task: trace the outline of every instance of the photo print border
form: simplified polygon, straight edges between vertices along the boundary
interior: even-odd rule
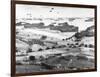
[[[11,3],[11,75],[12,77],[17,76],[21,76],[36,75],[40,75],[49,74],[53,74],[68,73],[77,73],[86,72],[97,71],[97,6],[95,5],[89,5],[75,4],[56,3],[45,2],[41,2],[27,1],[22,1],[12,0]],[[22,4],[33,5],[37,5],[52,6],[66,7],[81,8],[88,8],[92,9],[90,8],[94,9],[94,13],[95,11],[94,15],[95,19],[94,17],[95,21],[94,19],[95,29],[94,31],[96,32],[94,32],[95,34],[94,33],[95,37],[95,41],[94,39],[95,43],[95,56],[94,54],[95,60],[95,68],[94,69],[90,69],[86,70],[88,69],[80,70],[70,70],[66,71],[64,70],[60,71],[60,70],[45,72],[38,72],[28,73],[24,73],[16,74],[16,52],[15,54],[16,50],[16,46],[15,48],[16,44],[16,26],[15,28],[16,22],[16,4]]]

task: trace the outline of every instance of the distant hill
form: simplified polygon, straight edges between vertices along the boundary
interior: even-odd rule
[[[89,37],[94,36],[94,26],[91,26],[87,28],[84,32],[84,36],[85,36]]]
[[[47,26],[45,26],[43,22],[39,23],[29,24],[28,23],[23,25],[25,26],[23,27],[28,28],[37,28],[41,29],[46,28],[50,28],[52,30],[57,30],[63,32],[78,32],[78,27],[73,26],[75,25],[70,25],[66,22],[60,23],[56,26],[54,24],[50,24]]]
[[[77,33],[76,32],[75,37],[81,39],[79,38],[88,37],[93,37],[94,35],[94,26],[91,26],[89,27],[85,30]]]
[[[86,22],[91,22],[95,19],[93,18],[88,18],[88,19],[84,21]]]
[[[94,30],[94,26],[91,26],[86,29],[88,32],[89,32]]]
[[[66,22],[62,23],[59,23],[58,26],[50,25],[49,25],[51,30],[58,30],[62,32],[77,32],[78,31],[78,27],[73,26],[75,25],[70,25]]]

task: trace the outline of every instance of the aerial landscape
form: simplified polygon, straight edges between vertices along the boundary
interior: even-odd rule
[[[22,5],[18,4],[20,5],[16,5],[16,29],[16,73],[24,73],[41,72],[59,70],[57,71],[64,70],[68,71],[71,70],[76,70],[93,69],[95,66],[95,48],[94,38],[95,34],[94,29],[95,29],[94,20],[94,13],[88,15],[87,13],[95,12],[94,11],[93,9],[89,9],[81,10],[83,14],[80,15],[76,13],[74,14],[70,14],[70,12],[77,10],[80,12],[80,9],[66,8],[63,9],[66,10],[64,9],[69,10],[64,13],[63,14],[62,8],[58,7],[45,6],[31,5]],[[32,8],[36,6],[36,8],[34,9]],[[48,11],[49,12],[45,14],[46,11]],[[34,10],[36,10],[35,13],[34,12],[33,14]]]

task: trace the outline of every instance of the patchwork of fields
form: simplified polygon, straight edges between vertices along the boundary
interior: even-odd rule
[[[95,64],[94,66],[94,37],[93,33],[94,28],[92,25],[88,27],[83,31],[76,31],[76,27],[72,26],[70,26],[75,24],[73,24],[75,21],[72,23],[71,21],[70,23],[71,25],[66,24],[68,22],[57,23],[59,24],[58,27],[55,27],[55,24],[49,24],[48,28],[46,25],[44,28],[43,23],[41,29],[40,27],[38,29],[38,25],[39,26],[41,26],[40,24],[28,23],[21,23],[22,21],[16,23],[16,73],[24,73],[39,72],[43,71],[58,70],[77,70],[86,69],[90,69],[94,68]],[[70,31],[71,32],[65,30],[64,27],[66,28],[65,25]],[[27,28],[25,27],[26,25],[27,27]],[[62,28],[61,30],[59,29]],[[55,30],[58,29],[60,30]],[[35,28],[34,26],[35,24]],[[82,20],[83,22],[83,19]],[[37,27],[36,26],[37,24]],[[64,32],[63,30],[64,29]]]

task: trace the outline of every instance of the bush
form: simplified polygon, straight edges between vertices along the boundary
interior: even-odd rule
[[[59,48],[67,47],[66,46],[66,45],[60,45]]]
[[[75,57],[72,55],[68,55],[63,57],[68,61],[69,61]]]
[[[38,49],[38,51],[42,51],[44,49],[39,48],[41,49]]]
[[[78,39],[82,38],[82,37],[81,33],[77,32],[75,35],[75,38]]]
[[[45,58],[42,56],[40,56],[40,60],[44,60]]]
[[[86,43],[84,46],[87,47],[88,47]]]
[[[52,49],[56,48],[54,47],[53,45]]]
[[[78,60],[88,60],[88,58],[84,56],[76,56]]]
[[[69,43],[66,45],[71,45]]]
[[[30,48],[26,51],[28,52],[32,52],[32,49]]]
[[[18,52],[17,48],[16,51],[17,52]]]
[[[65,39],[62,39],[63,42]]]
[[[35,56],[31,56],[30,55],[29,60],[33,61],[31,60],[35,60]]]
[[[75,45],[78,45],[78,43],[75,43]]]
[[[51,48],[47,47],[46,50],[50,49]]]
[[[83,43],[78,46],[81,47],[85,45]]]
[[[67,51],[71,50],[67,48],[66,51]]]
[[[46,36],[42,36],[41,39],[44,40],[48,37]]]
[[[89,48],[93,48],[94,46],[91,44],[89,44]]]

